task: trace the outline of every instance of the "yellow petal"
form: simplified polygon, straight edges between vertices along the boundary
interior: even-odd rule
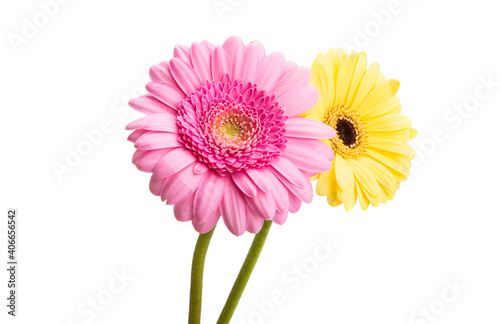
[[[320,174],[316,174],[316,175],[309,177],[310,181],[314,181],[318,179],[319,179]]]
[[[336,87],[335,105],[343,105],[347,104],[347,97],[349,89],[355,69],[357,60],[357,55],[350,55],[347,59],[343,61],[342,65],[340,66],[337,78]]]
[[[387,81],[383,73],[379,73],[377,83],[377,85],[381,83],[383,83]]]
[[[325,107],[323,100],[320,95],[315,106],[303,114],[302,115],[302,116],[307,118],[308,116],[313,115],[315,120],[323,121],[326,110],[329,107]]]
[[[340,66],[347,56],[347,54],[344,49],[340,48],[336,49],[331,48],[328,52],[327,55],[332,61],[333,65],[335,68],[334,74],[334,78],[336,78]]]
[[[361,208],[365,211],[368,207],[369,205],[369,201],[366,194],[361,190],[360,191],[359,186],[356,186],[357,195],[359,199]]]
[[[369,137],[370,138],[381,137],[387,139],[388,139],[405,142],[411,140],[410,128],[394,131],[368,131],[367,129],[367,133]]]
[[[347,161],[352,168],[355,178],[361,189],[364,189],[370,195],[374,197],[379,197],[380,186],[378,184],[375,178],[368,168],[361,163],[356,160],[350,159]]]
[[[393,107],[386,110],[386,113],[389,114],[400,114],[402,110],[402,108],[397,97],[394,98],[397,98],[397,105],[395,101],[395,103]]]
[[[371,153],[366,155],[368,155],[372,154],[373,156],[374,152],[376,152],[381,155],[383,159],[385,158],[395,160],[402,170],[403,169],[410,170],[411,164],[411,159],[412,159],[409,155],[396,153],[382,150],[376,148],[370,147],[368,147],[366,153]],[[380,160],[377,157],[376,160]]]
[[[331,170],[326,172],[319,175],[318,181],[316,187],[316,191],[319,196],[324,196],[328,194],[331,190],[332,185],[331,176]]]
[[[334,191],[330,192],[327,197],[327,200],[330,206],[334,207],[338,206],[343,203],[339,200],[339,199],[337,195],[335,189]]]
[[[326,54],[320,53],[317,58],[314,62],[311,69],[311,79],[310,83],[317,88],[318,91],[323,103],[323,106],[330,107],[333,103],[335,95],[335,85],[333,73],[334,67],[331,60]]]
[[[384,138],[382,137],[371,137],[368,142],[368,146],[374,148],[380,149],[386,151],[407,155],[413,157],[416,153],[414,149],[407,144],[407,143]]]
[[[403,115],[397,114],[388,114],[386,115],[380,116],[367,122],[365,125],[368,132],[380,132],[395,131],[405,129],[411,127],[411,120],[407,117]]]
[[[383,154],[376,150],[368,148],[365,154],[373,158],[377,161],[385,165],[398,181],[404,181],[407,179],[407,175],[409,175],[409,169],[401,159],[397,159],[392,156],[385,154]]]
[[[352,109],[356,110],[358,107],[365,99],[375,86],[378,78],[379,72],[379,67],[378,63],[373,63],[368,69],[364,75],[359,87],[358,91],[355,97],[352,98],[352,102],[347,103]]]
[[[410,134],[411,139],[415,138],[417,136],[418,132],[416,129],[412,128],[411,127]]]
[[[376,85],[374,89],[370,92],[364,101],[357,107],[356,111],[362,118],[379,116],[391,110],[399,104],[399,99],[392,94],[389,82],[385,81],[386,82]]]
[[[365,74],[367,66],[367,61],[366,54],[362,51],[359,55],[355,70],[353,74],[351,83],[347,97],[347,99],[346,103],[351,104],[358,91],[361,82]]]
[[[391,90],[394,95],[396,95],[396,94],[400,87],[400,83],[399,81],[394,79],[389,79],[391,80],[387,80],[390,82],[391,86]]]
[[[372,205],[376,207],[380,205],[381,201],[381,197],[380,192],[377,196],[373,196],[368,193],[366,196]],[[362,191],[366,193],[366,190],[363,188],[361,188]],[[380,191],[382,191],[381,188]]]
[[[354,183],[354,179],[353,172],[350,166],[340,154],[337,154],[334,160],[334,165],[336,177],[337,182],[340,188],[344,190],[353,187]]]
[[[381,187],[381,194],[380,199],[381,203],[385,204],[389,199],[388,192],[384,187]]]
[[[302,117],[309,119],[311,119],[323,122],[324,116],[325,115],[320,115],[320,114],[317,110],[313,111],[311,110],[302,115]]]
[[[355,192],[354,187],[355,189],[354,185],[353,187],[343,190],[339,187],[336,188],[336,189],[337,197],[338,195],[340,201],[344,203],[348,202],[355,198]]]
[[[336,49],[330,49],[326,55],[330,58],[333,69],[332,71],[333,73],[333,77],[335,85],[336,86],[338,74],[340,67],[345,59],[347,58],[347,55],[344,49],[340,48]],[[335,96],[333,98],[335,101]]]
[[[362,156],[358,158],[359,162],[367,166],[373,174],[376,179],[379,183],[381,185],[385,188],[390,191],[395,191],[397,188],[397,182],[395,178],[389,170],[384,166],[378,162],[367,156]]]
[[[345,206],[345,210],[348,211],[353,210],[351,209],[355,206],[357,199],[357,192],[355,188],[355,186],[352,190],[352,194],[350,195],[349,199],[344,202]]]
[[[397,189],[392,191],[388,190],[383,187],[382,186],[381,195],[381,201],[382,203],[386,203],[387,201],[392,200],[394,196]],[[398,185],[399,187],[399,183],[398,181]]]

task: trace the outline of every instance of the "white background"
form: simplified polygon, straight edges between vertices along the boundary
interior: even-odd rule
[[[4,1],[0,4],[1,38],[0,83],[2,116],[0,120],[1,149],[0,256],[3,270],[6,259],[6,208],[19,208],[19,306],[17,319],[6,316],[7,272],[0,274],[1,323],[185,323],[187,319],[189,281],[192,252],[198,235],[189,223],[176,222],[172,209],[148,192],[149,175],[136,170],[130,162],[134,146],[126,140],[125,125],[140,115],[125,107],[128,99],[141,94],[149,66],[172,57],[173,46],[206,39],[218,45],[233,33],[241,36],[245,42],[260,39],[269,53],[282,50],[287,59],[309,67],[318,52],[337,46],[352,47],[367,51],[369,62],[379,62],[386,77],[401,80],[400,96],[404,114],[411,118],[420,135],[411,143],[419,152],[410,178],[403,185],[393,201],[362,213],[359,205],[351,212],[328,206],[324,197],[317,197],[281,226],[273,226],[265,249],[235,315],[233,323],[397,323],[498,323],[500,298],[500,246],[498,201],[500,174],[498,169],[500,81],[500,58],[498,6],[490,0],[460,1],[403,0],[329,1],[206,0],[192,1],[125,1],[69,0],[45,21],[38,1]],[[253,237],[233,237],[221,223],[215,232],[206,263],[203,322],[214,324]],[[52,164],[65,162],[68,152],[86,140],[84,133],[98,129],[101,122],[110,123],[112,128],[81,162],[58,180]],[[319,241],[328,239],[341,245],[324,261],[313,261]],[[107,304],[93,317],[87,302],[98,297]],[[125,286],[114,281],[113,270],[132,277]],[[41,27],[23,36],[23,27],[35,18]],[[456,296],[446,287],[456,279],[461,287]],[[269,305],[270,295],[281,291],[280,304]],[[26,39],[17,47],[10,40],[14,34]],[[294,265],[301,267],[307,278],[291,273]],[[122,292],[111,294],[106,290],[110,282]],[[419,308],[430,309],[428,320],[418,314]],[[480,80],[497,82],[488,92]],[[265,305],[263,312],[256,304]]]

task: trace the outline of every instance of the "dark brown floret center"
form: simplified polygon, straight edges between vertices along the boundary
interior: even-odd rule
[[[357,140],[357,133],[356,127],[350,119],[345,118],[339,119],[337,122],[336,128],[337,136],[342,140],[343,144],[349,147],[356,144]]]

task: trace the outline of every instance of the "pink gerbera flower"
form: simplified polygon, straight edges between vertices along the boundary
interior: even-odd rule
[[[146,116],[129,124],[126,129],[134,131],[129,137],[137,149],[133,157],[133,162],[139,170],[152,173],[149,190],[174,208],[175,217],[180,221],[190,221],[198,232],[205,233],[211,230],[221,217],[228,228],[235,236],[246,232],[257,233],[266,219],[283,225],[289,212],[298,212],[302,202],[312,201],[312,188],[308,177],[329,170],[334,156],[329,146],[318,139],[328,139],[335,136],[332,128],[317,121],[303,118],[298,115],[313,107],[319,97],[316,89],[309,85],[310,71],[284,59],[280,52],[266,56],[263,46],[257,41],[245,46],[239,37],[232,36],[220,47],[207,42],[195,43],[190,47],[176,46],[172,60],[153,66],[150,71],[152,82],[147,85],[148,94],[132,100],[129,105]]]

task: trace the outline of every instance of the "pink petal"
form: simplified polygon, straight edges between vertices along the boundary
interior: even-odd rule
[[[185,62],[179,59],[173,58],[170,62],[170,66],[171,72],[174,78],[179,86],[187,96],[192,92],[190,91],[195,91],[199,89],[202,84],[198,76],[193,68]]]
[[[297,68],[297,64],[295,62],[287,61],[286,60],[285,65],[283,72],[283,76],[287,74],[293,70]]]
[[[208,166],[204,163],[202,162],[198,162],[195,164],[194,171],[195,173],[200,174],[204,173],[209,170]]]
[[[250,197],[255,197],[257,194],[257,187],[255,184],[247,174],[243,172],[235,172],[231,174],[232,179],[238,188],[246,195]]]
[[[144,134],[148,131],[143,129],[139,129],[134,131],[128,136],[127,140],[136,143],[134,142]]]
[[[166,83],[172,85],[170,86],[178,87],[176,82],[173,77],[170,71],[169,62],[162,62],[162,63],[154,65],[150,68],[149,73],[152,82],[161,82]]]
[[[178,221],[183,222],[189,221],[193,219],[193,208],[194,194],[192,194],[181,202],[176,204],[174,207],[174,213],[175,217]]]
[[[174,205],[182,201],[192,194],[199,186],[204,179],[207,174],[198,174],[194,173],[194,169],[195,163],[193,163],[176,173],[166,179],[162,189],[162,199],[166,199],[168,205]]]
[[[264,219],[269,220],[274,216],[276,209],[276,201],[274,196],[273,192],[265,193],[259,190],[255,198],[245,197],[248,204],[255,214]]]
[[[275,223],[279,225],[283,225],[285,222],[288,216],[289,211],[286,211],[282,212],[277,212],[273,219],[271,220]],[[300,204],[300,199],[299,202]],[[299,207],[300,209],[300,206]]]
[[[176,173],[185,168],[189,165],[195,162],[197,159],[190,151],[183,147],[177,148],[168,153],[159,160],[154,170],[154,176],[159,179],[168,177]]]
[[[287,137],[293,137],[313,139],[330,139],[335,136],[335,132],[332,127],[323,123],[319,121],[310,119],[302,118],[291,118],[285,121],[285,127],[286,130],[285,135]]]
[[[241,77],[242,81],[253,82],[255,77],[260,60],[259,59],[259,55],[258,50],[256,46],[246,46],[244,53],[244,57],[242,67]]]
[[[285,177],[289,181],[296,186],[303,189],[303,175],[295,165],[291,161],[284,157],[280,156],[272,160],[270,164],[274,170],[275,170]]]
[[[205,40],[200,43],[211,53],[214,51],[215,47],[216,46],[211,43]]]
[[[312,192],[312,187],[308,177],[302,174],[302,181],[301,186],[297,186],[294,184],[286,177],[276,170],[271,168],[271,170],[278,179],[286,186],[289,191],[289,196],[291,195],[296,196],[305,202],[310,203],[312,200],[313,193]],[[289,209],[292,208],[292,203],[290,199],[290,205]]]
[[[214,51],[212,58],[212,77],[214,81],[221,81],[226,74],[230,74],[228,75],[231,76],[231,67],[229,59],[225,51],[221,46],[217,46]]]
[[[294,213],[298,211],[299,211],[300,208],[302,203],[302,200],[297,196],[291,192],[289,192],[289,212]]]
[[[296,145],[309,148],[316,152],[316,153],[321,155],[330,161],[333,161],[335,155],[333,150],[330,145],[321,141],[312,139],[296,138],[290,137],[286,139],[288,140],[287,145]]]
[[[247,229],[250,233],[254,234],[258,233],[261,229],[263,225],[264,221],[264,219],[258,216],[250,209],[248,211],[248,220]]]
[[[269,176],[270,172],[266,169],[263,168],[261,169],[250,168],[245,170],[247,174],[259,188],[261,190],[266,193],[270,191],[271,185],[271,184],[267,176]]]
[[[207,233],[213,229],[216,225],[220,218],[220,213],[216,213],[207,220],[206,222],[202,223],[198,222],[195,218],[193,218],[192,223],[195,230],[201,234],[203,234]]]
[[[149,151],[146,151],[136,150],[133,155],[132,160],[132,162],[134,165],[138,158],[139,158],[147,152]]]
[[[284,57],[282,53],[276,52],[268,56],[260,63],[255,81],[258,86],[260,90],[266,90],[266,92],[271,93],[276,85],[281,76],[284,67],[285,61]]]
[[[246,47],[252,47],[256,49],[256,52],[258,56],[258,62],[260,63],[266,57],[266,53],[264,47],[260,41],[253,41]]]
[[[280,97],[279,96],[278,101],[282,107],[286,115],[292,117],[300,114],[312,108],[316,103],[319,97],[319,95],[315,87],[308,85],[291,90]]]
[[[191,65],[190,52],[190,51],[189,47],[182,45],[176,45],[174,49],[174,57],[184,61],[186,63],[190,65]]]
[[[226,176],[221,176],[217,173],[210,170],[204,180],[200,185],[196,193],[194,204],[194,214],[197,221],[201,223],[206,222],[219,207],[223,194],[225,190],[228,177]]]
[[[237,36],[232,36],[226,40],[222,46],[225,50],[229,58],[230,64],[232,68],[232,73],[233,79],[240,79],[241,77],[243,58],[245,47],[241,39]]]
[[[313,177],[313,176],[317,175],[317,172],[313,172],[302,170],[301,170],[304,175],[309,178]]]
[[[303,180],[303,187],[304,193],[303,197],[301,197],[303,201],[307,203],[311,203],[313,199],[313,191],[311,181],[310,181],[308,176],[304,175]]]
[[[325,172],[331,169],[331,163],[328,159],[323,156],[318,154],[313,150],[299,145],[295,145],[288,143],[286,147],[282,152],[283,156],[290,160],[297,167],[302,170],[314,173],[320,173]]]
[[[153,113],[155,114],[150,114],[144,117],[129,123],[126,127],[127,130],[142,129],[153,131],[161,131],[174,133],[178,133],[178,127],[176,123],[177,119],[176,116],[166,113]]]
[[[287,92],[299,87],[308,85],[310,78],[311,74],[309,69],[304,67],[300,67],[302,68],[297,68],[291,71],[280,78],[275,87],[273,91],[276,97],[278,98]]]
[[[271,189],[276,201],[276,209],[279,213],[280,212],[288,211],[289,203],[288,191],[286,187],[273,175],[270,176],[271,185]]]
[[[141,113],[147,114],[156,113],[169,113],[175,115],[177,114],[173,109],[157,99],[151,95],[147,94],[133,99],[129,102],[129,106]]]
[[[147,91],[153,95],[156,98],[165,104],[172,109],[176,111],[178,108],[179,104],[186,96],[177,88],[165,83],[157,82],[150,82],[146,87]]]
[[[153,194],[156,196],[160,196],[161,194],[161,189],[165,180],[163,179],[157,179],[153,177],[151,177],[149,185],[149,188],[152,194]]]
[[[202,83],[203,83],[207,80],[211,80],[212,76],[211,67],[211,59],[212,53],[208,49],[208,48],[200,43],[194,43],[191,48],[191,58],[194,68]]]
[[[179,142],[177,134],[161,132],[153,132],[149,131],[136,140],[135,147],[139,150],[152,150],[166,148],[180,147],[184,145]]]
[[[247,204],[243,196],[240,191],[232,181],[228,181],[227,186],[222,199],[221,204],[221,211],[223,220],[230,232],[237,236],[242,235],[246,231],[248,220],[247,208]]]
[[[160,159],[166,154],[172,150],[170,149],[161,149],[157,150],[145,151],[144,152],[140,157],[138,157],[134,163],[139,170],[145,172],[153,172],[154,169]]]

